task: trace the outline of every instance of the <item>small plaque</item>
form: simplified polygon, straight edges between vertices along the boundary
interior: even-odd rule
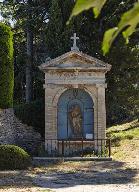
[[[93,139],[93,134],[86,134],[86,139]]]

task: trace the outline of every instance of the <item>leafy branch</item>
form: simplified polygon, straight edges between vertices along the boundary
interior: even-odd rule
[[[108,53],[111,46],[114,41],[119,34],[120,33],[122,32],[123,37],[126,39],[126,43],[130,42],[129,41],[129,37],[136,31],[136,28],[139,23],[139,2],[136,2],[133,7],[128,11],[123,14],[117,27],[112,28],[106,31],[104,35],[102,46],[103,54],[105,55]],[[93,9],[94,16],[96,19],[99,15],[103,7],[107,0],[77,0],[70,17],[69,20],[69,22],[75,16],[86,10]]]

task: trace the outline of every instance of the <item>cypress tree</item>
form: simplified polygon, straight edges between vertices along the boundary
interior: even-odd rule
[[[81,18],[79,15],[77,18],[73,19],[71,23],[68,25],[66,24],[71,13],[72,9],[74,5],[74,1],[68,0],[62,1],[64,0],[52,0],[51,5],[49,11],[49,21],[46,30],[46,45],[49,55],[53,58],[65,53],[66,52],[70,51],[71,45],[72,47],[72,42],[70,39],[71,35],[72,37],[74,32],[76,32],[78,36],[80,27]]]
[[[0,23],[0,108],[8,108],[12,107],[13,103],[13,96],[14,78],[14,73],[13,56],[13,34],[10,27],[9,27],[2,23]]]

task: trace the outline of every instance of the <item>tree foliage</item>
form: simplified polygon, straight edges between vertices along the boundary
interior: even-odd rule
[[[14,46],[15,52],[14,56],[15,74],[15,86],[14,97],[16,103],[23,102],[25,101],[27,95],[29,96],[29,100],[34,100],[39,97],[43,96],[41,86],[39,86],[43,84],[43,78],[42,74],[37,67],[47,57],[44,44],[44,30],[46,23],[47,17],[47,11],[48,1],[41,1],[37,0],[35,1],[31,0],[25,1],[21,0],[17,1],[9,0],[5,0],[0,4],[1,8],[1,13],[3,17],[4,22],[10,25],[10,21],[12,20],[12,25],[14,33]]]
[[[71,20],[73,16],[75,16],[79,14],[83,11],[85,10],[89,10],[91,8],[93,9],[94,15],[96,18],[97,18],[100,12],[107,0],[87,0],[89,1],[81,0],[77,0],[75,5],[72,11],[72,13],[69,20]]]
[[[7,108],[12,107],[13,103],[13,96],[14,78],[14,73],[13,56],[13,34],[10,28],[11,27],[9,27],[2,23],[0,23],[0,108]]]
[[[119,22],[117,27],[112,28],[107,31],[106,32],[104,36],[104,38],[102,48],[104,54],[108,53],[109,50],[116,37],[118,36],[121,31],[123,35],[123,36],[126,40],[126,43],[130,42],[129,41],[129,37],[134,33],[136,28],[139,23],[139,3],[135,3],[134,7],[133,8],[122,15],[120,22]]]
[[[138,118],[139,102],[139,87],[137,86],[139,75],[138,70],[139,72],[138,59],[138,51],[135,49],[130,49],[132,48],[124,44],[123,40],[119,40],[113,47],[110,53],[107,61],[112,64],[112,68],[110,74],[107,75],[107,79],[108,87],[106,94],[107,119],[110,125],[111,124],[120,123],[124,121],[128,121],[133,119],[134,118]]]
[[[54,1],[56,0],[52,0],[50,7],[48,11],[49,19],[49,21],[46,27],[46,46],[49,56],[53,58],[54,57],[58,56],[67,51],[70,49],[70,38],[69,38],[72,33],[72,24],[71,24],[67,26],[66,23],[70,15],[70,11],[72,10],[74,4],[71,1],[67,0],[64,1],[64,2],[61,0]],[[66,10],[68,11],[65,11]]]
[[[136,28],[139,23],[139,2],[136,2],[132,8],[123,14],[119,23],[118,23],[117,27],[112,28],[105,32],[102,48],[104,55],[108,52],[113,42],[120,32],[122,32],[123,36],[126,40],[126,42],[127,44],[129,40],[128,40],[131,35],[135,32]],[[106,0],[87,0],[89,1],[83,0],[77,0],[74,8],[73,9],[72,13],[69,20],[71,20],[72,17],[77,15],[83,11],[93,8],[93,11],[96,19],[99,15],[101,10],[106,2]],[[124,4],[124,1],[123,2]]]
[[[39,132],[42,136],[43,138],[45,134],[45,104],[44,98],[43,100],[38,100],[37,102],[37,100],[28,104],[22,104],[15,106],[14,105],[14,110],[15,114],[23,123],[31,126],[35,128],[37,132]]]

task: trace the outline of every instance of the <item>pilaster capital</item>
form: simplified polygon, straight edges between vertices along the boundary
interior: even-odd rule
[[[105,88],[106,89],[107,88],[107,84],[106,83],[104,84],[96,84],[96,86],[98,89],[101,88]]]

